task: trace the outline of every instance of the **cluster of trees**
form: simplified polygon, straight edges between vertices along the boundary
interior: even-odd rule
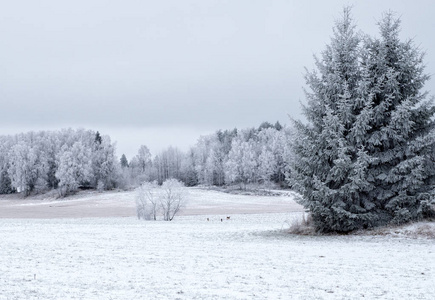
[[[186,154],[181,151],[177,148],[172,146],[161,152],[153,157],[147,146],[143,145],[138,149],[138,154],[129,161],[123,153],[120,160],[121,170],[122,176],[120,185],[126,187],[136,187],[140,185],[144,182],[152,182],[156,181],[160,186],[165,180],[173,178],[185,182],[185,173],[182,164],[186,159]]]
[[[118,163],[115,154],[115,147],[108,136],[102,136],[97,132],[82,129],[78,130],[66,129],[68,130],[32,132],[10,136],[0,136],[0,193],[6,193],[21,192],[27,196],[34,192],[38,193],[52,189],[57,189],[60,195],[64,196],[75,191],[80,187],[96,188],[100,190],[114,188],[117,184],[118,174],[117,169]]]
[[[290,154],[288,150],[288,146],[290,134],[287,128],[283,128],[278,122],[275,125],[265,122],[257,129],[253,128],[237,131],[219,131],[211,135],[201,137],[194,148],[192,149],[188,166],[191,174],[197,176],[191,176],[194,184],[195,182],[206,185],[228,185],[237,184],[242,187],[249,183],[261,183],[267,185],[271,182],[284,184],[287,167],[287,159]]]
[[[278,122],[274,125],[265,122],[258,128],[239,130],[220,130],[213,134],[200,137],[195,146],[185,153],[174,147],[170,147],[156,155],[153,159],[147,147],[142,145],[137,154],[129,163],[124,154],[121,158],[121,163],[124,180],[133,185],[137,185],[145,181],[156,181],[161,185],[166,179],[174,178],[183,182],[188,186],[193,186],[198,184],[211,186],[236,185],[243,187],[250,183],[267,185],[272,182],[285,184],[285,174],[287,170],[288,159],[291,154],[288,147],[290,135],[288,129],[281,126]]]
[[[401,42],[399,37],[400,23],[390,12],[379,22],[380,38],[357,34],[350,13],[350,9],[346,8],[342,19],[336,23],[331,43],[316,61],[317,70],[306,74],[306,79],[309,89],[306,94],[307,104],[304,109],[308,123],[295,121],[296,137],[292,142],[294,157],[290,179],[292,185],[302,196],[300,203],[309,210],[317,230],[345,232],[392,223],[399,224],[434,215],[435,159],[435,125],[434,120],[435,108],[432,102],[425,100],[427,94],[422,89],[429,76],[424,73],[423,53],[410,41]]]
[[[138,154],[129,161],[124,154],[118,161],[115,152],[115,146],[111,141],[109,136],[101,136],[99,132],[81,129],[77,130],[69,129],[54,131],[29,132],[10,136],[0,136],[0,194],[20,192],[27,196],[33,193],[39,193],[56,188],[61,196],[65,196],[76,191],[80,188],[89,188],[104,190],[115,188],[135,188],[145,182],[156,182],[160,185],[169,179],[178,179],[188,186],[193,186],[198,184],[219,186],[236,184],[261,183],[267,184],[273,181],[284,185],[287,163],[289,136],[288,129],[281,126],[278,122],[274,125],[266,122],[256,129],[218,131],[210,135],[200,137],[196,145],[185,153],[171,146],[153,157],[149,149],[144,145],[139,148]]]

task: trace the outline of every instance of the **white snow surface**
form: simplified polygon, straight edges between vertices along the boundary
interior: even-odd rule
[[[296,236],[287,233],[288,224],[295,218],[301,218],[301,211],[288,211],[277,213],[259,213],[231,214],[229,221],[219,210],[215,213],[208,207],[207,213],[178,216],[172,222],[156,221],[140,221],[133,217],[90,218],[0,219],[0,299],[361,299],[435,299],[435,239],[398,235]],[[248,208],[253,203],[270,202],[261,197],[236,196],[208,191],[202,191],[208,204],[218,206],[221,200],[224,207],[239,207],[239,203],[229,203],[231,199],[241,199]],[[200,204],[200,198],[189,202]],[[288,208],[287,204],[281,204],[283,209]]]
[[[130,191],[124,192],[120,191],[100,193],[93,191],[87,191],[65,198],[57,198],[50,194],[48,196],[40,195],[23,199],[16,195],[0,195],[0,218],[7,218],[12,216],[15,218],[58,218],[109,217],[127,217],[136,215],[135,197],[136,195],[135,191]],[[303,211],[302,207],[294,202],[293,193],[283,192],[281,196],[251,196],[230,194],[217,191],[200,188],[189,188],[187,204],[180,212],[180,215],[193,215],[220,214],[225,215],[239,213],[270,213]]]

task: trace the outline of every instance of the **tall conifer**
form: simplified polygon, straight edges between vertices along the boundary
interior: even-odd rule
[[[380,24],[381,39],[362,38],[355,31],[349,8],[345,8],[341,20],[336,22],[332,39],[320,59],[316,59],[317,71],[307,72],[306,81],[309,88],[306,92],[307,104],[303,109],[308,123],[295,121],[296,137],[293,148],[296,159],[293,163],[290,181],[295,189],[302,195],[300,203],[311,212],[316,228],[320,231],[331,231],[346,232],[361,228],[373,227],[390,222],[399,223],[417,219],[431,213],[430,202],[433,197],[434,162],[433,158],[434,142],[434,123],[432,117],[435,111],[431,101],[423,102],[427,94],[420,91],[429,77],[424,74],[423,55],[410,41],[401,42],[398,37],[400,21],[394,19],[391,13],[385,15]]]

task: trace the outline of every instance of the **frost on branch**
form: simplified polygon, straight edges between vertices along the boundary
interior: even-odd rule
[[[175,179],[168,179],[159,187],[156,182],[151,183],[147,182],[143,183],[136,191],[136,205],[137,215],[139,219],[150,220],[156,220],[158,214],[162,213],[164,221],[172,221],[176,214],[186,205],[188,193],[186,188],[183,183]]]

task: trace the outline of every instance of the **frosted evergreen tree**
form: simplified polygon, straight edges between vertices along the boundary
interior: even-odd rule
[[[195,153],[193,148],[191,148],[186,154],[183,159],[181,163],[181,171],[183,175],[183,182],[184,182],[186,186],[194,186],[198,184],[198,178],[196,170],[195,159]]]
[[[381,35],[380,39],[367,39],[362,57],[361,69],[364,75],[362,80],[363,96],[368,99],[371,107],[368,126],[362,141],[371,162],[368,169],[369,183],[375,187],[367,193],[366,197],[372,200],[378,210],[385,214],[382,220],[398,224],[417,219],[433,214],[430,202],[433,197],[434,189],[435,167],[434,156],[435,135],[433,118],[435,111],[432,101],[426,101],[427,93],[421,91],[429,77],[424,71],[423,54],[410,40],[403,42],[399,40],[400,20],[395,18],[392,13],[387,13],[379,23],[379,27]]]
[[[121,158],[120,159],[120,164],[122,168],[128,168],[129,166],[128,160],[127,159],[125,155],[126,154],[122,154]]]
[[[302,196],[300,203],[311,212],[317,230],[345,232],[361,228],[373,227],[390,222],[399,223],[417,219],[430,213],[430,199],[433,192],[434,162],[432,158],[434,147],[434,125],[431,119],[434,113],[432,102],[422,102],[427,94],[419,92],[428,78],[423,72],[422,53],[409,41],[403,43],[398,39],[399,22],[388,13],[380,23],[381,39],[360,38],[355,32],[349,8],[345,8],[342,19],[336,23],[331,43],[316,61],[317,71],[307,73],[306,79],[309,89],[306,93],[308,103],[303,109],[309,124],[294,121],[296,136],[293,147],[295,159],[292,165],[290,183]]]
[[[98,130],[95,135],[95,143],[97,144],[101,144],[102,142],[102,138]]]
[[[97,143],[97,138],[94,146],[92,156],[92,164],[94,185],[98,190],[102,191],[102,190],[114,188],[116,185],[117,176],[118,176],[116,167],[117,163],[117,159],[115,155],[115,145],[111,143],[110,137],[106,136],[102,137],[98,134],[99,138]]]

